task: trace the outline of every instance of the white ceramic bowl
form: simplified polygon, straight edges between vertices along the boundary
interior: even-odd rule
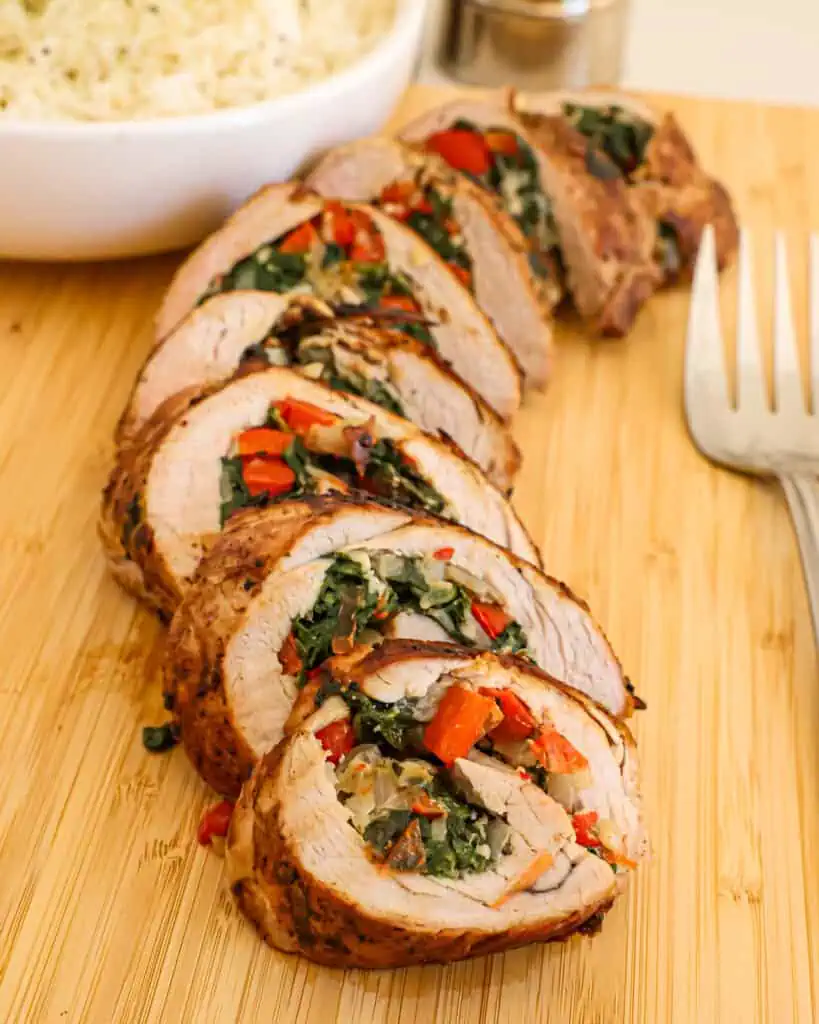
[[[216,227],[228,213],[264,183],[289,179],[304,162],[328,147],[376,132],[383,126],[412,77],[424,25],[427,0],[400,0],[393,28],[370,54],[348,69],[298,93],[248,107],[199,116],[125,123],[0,123],[0,257],[33,260],[83,260],[116,258],[174,250],[195,243]]]

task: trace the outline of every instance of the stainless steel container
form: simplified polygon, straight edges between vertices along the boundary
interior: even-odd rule
[[[468,84],[491,86],[512,85],[529,89],[545,89],[615,84],[620,81],[629,0],[444,0],[440,61],[445,72]]]

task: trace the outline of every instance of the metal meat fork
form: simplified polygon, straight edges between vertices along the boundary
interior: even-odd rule
[[[687,341],[685,376],[685,404],[689,430],[698,449],[712,461],[744,473],[777,478],[784,491],[797,534],[807,586],[816,639],[819,646],[819,404],[819,235],[810,237],[811,410],[805,407],[792,313],[784,238],[777,233],[775,250],[774,409],[770,407],[761,360],[755,310],[749,236],[743,231],[740,241],[737,358],[737,402],[734,408],[729,398],[719,311],[719,291],[713,230],[709,226],[703,237],[695,274]]]

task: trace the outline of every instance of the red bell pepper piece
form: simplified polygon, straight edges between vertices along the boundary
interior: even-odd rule
[[[354,262],[374,263],[383,262],[386,257],[386,248],[384,240],[374,222],[367,214],[360,210],[354,210],[351,214],[355,227],[355,238],[350,251],[350,259]]]
[[[500,605],[473,600],[471,608],[473,616],[478,624],[482,628],[489,638],[493,640],[500,636],[506,628],[512,621],[511,617],[506,613]]]
[[[491,155],[488,145],[482,136],[472,131],[456,129],[452,129],[433,134],[426,140],[426,148],[439,155],[454,169],[477,176],[481,176],[488,172],[491,166]]]
[[[519,151],[519,145],[518,140],[515,134],[511,132],[496,132],[490,131],[485,133],[484,138],[488,148],[492,153],[510,156],[516,155]]]
[[[285,673],[292,676],[298,676],[301,672],[303,667],[303,663],[298,651],[294,635],[291,631],[288,635],[279,653],[279,661]]]
[[[537,723],[525,703],[512,690],[499,690],[481,689],[481,693],[497,701],[505,718],[490,734],[490,738],[503,742],[512,742],[527,739],[537,730]]]
[[[420,312],[418,305],[412,297],[408,296],[390,295],[379,298],[379,308],[389,310],[398,310],[411,313],[416,313]]]
[[[432,720],[427,726],[424,733],[424,745],[446,765],[452,765],[456,759],[466,757],[473,745],[484,735],[493,722],[493,718],[497,711],[495,701],[471,690],[458,686],[453,686],[444,695]]]
[[[332,723],[316,733],[316,737],[328,753],[328,760],[336,766],[355,746],[357,741],[354,729],[350,721],[346,719]]]
[[[390,204],[403,205],[409,207],[412,205],[412,201],[416,195],[418,187],[414,181],[410,180],[392,182],[382,191],[379,202],[383,204]]]
[[[253,458],[245,463],[243,469],[243,478],[249,492],[254,497],[267,493],[272,497],[277,497],[288,493],[293,487],[296,481],[295,472],[281,459]]]
[[[379,263],[384,261],[386,256],[386,246],[380,235],[371,235],[362,237],[358,235],[351,249],[350,254],[351,261],[362,263]]]
[[[437,550],[433,553],[433,558],[437,560],[447,562],[451,560],[455,553],[455,549],[452,547],[445,547]]]
[[[585,756],[578,750],[552,726],[547,725],[540,730],[536,738],[532,740],[530,745],[532,751],[540,763],[549,771],[561,774],[572,774],[588,769],[588,762]]]
[[[275,403],[275,407],[287,425],[297,434],[304,434],[311,426],[332,426],[339,418],[334,414],[308,402],[290,398],[286,398],[282,401]]]
[[[444,816],[448,813],[441,805],[432,800],[428,794],[422,791],[415,797],[411,806],[412,812],[428,819],[436,819]]]
[[[355,242],[357,229],[354,214],[349,211],[339,201],[331,201],[326,204],[324,214],[325,237],[342,248],[346,251]]]
[[[593,811],[575,814],[572,819],[572,823],[575,830],[577,843],[587,848],[596,848],[602,846],[600,839],[593,830],[599,819],[598,813]]]
[[[472,275],[469,269],[453,263],[450,264],[450,268],[453,273],[466,288],[470,288],[472,284]]]
[[[243,457],[256,456],[269,456],[282,457],[293,442],[293,435],[275,429],[262,427],[248,430],[240,435],[237,442],[238,454]]]
[[[227,835],[234,807],[233,803],[229,801],[223,801],[205,812],[200,822],[197,833],[198,842],[204,846],[210,845],[213,837],[223,837]]]
[[[278,246],[279,252],[286,254],[302,254],[310,251],[313,246],[320,241],[317,230],[311,222],[306,222],[298,227],[287,236]]]

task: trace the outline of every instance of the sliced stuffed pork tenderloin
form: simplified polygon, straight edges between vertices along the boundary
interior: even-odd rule
[[[638,98],[607,90],[573,92],[521,93],[514,97],[514,108],[526,123],[535,126],[541,117],[561,117],[616,166],[629,188],[652,214],[659,227],[655,258],[666,280],[670,282],[693,271],[703,231],[707,224],[713,224],[718,265],[722,270],[735,254],[738,244],[738,223],[729,195],[724,186],[703,169],[691,144],[673,113],[659,111]]]
[[[663,278],[653,259],[657,235],[656,223],[643,198],[629,192],[614,166],[602,154],[596,162],[587,161],[587,140],[561,117],[520,117],[499,99],[495,102],[457,100],[424,114],[404,129],[403,137],[440,155],[451,165],[500,198],[530,240],[548,271],[558,276],[581,316],[602,334],[623,335],[631,326],[638,311]]]
[[[633,740],[628,731],[597,706],[520,660],[445,644],[387,643],[374,651],[360,650],[328,662],[317,680],[312,714],[255,769],[234,811],[227,844],[227,875],[240,907],[271,945],[334,966],[380,968],[458,959],[566,936],[608,908],[646,851]]]
[[[376,138],[356,142],[328,153],[307,179],[306,185],[325,197],[372,203],[411,228],[431,246],[472,293],[520,363],[530,384],[541,386],[548,380],[552,346],[551,327],[552,311],[560,292],[535,271],[530,256],[530,244],[516,222],[486,191],[462,175],[455,173],[443,160],[395,140]]]
[[[461,522],[529,560],[538,561],[538,552],[504,495],[452,446],[428,436],[412,424],[363,399],[337,392],[288,369],[271,368],[235,379],[216,392],[190,402],[183,393],[159,409],[133,444],[121,449],[103,500],[100,532],[113,571],[122,584],[166,615],[172,615],[202,558],[229,519],[239,511],[300,494],[345,493],[354,489]]]
[[[433,249],[411,230],[374,207],[323,200],[297,185],[268,186],[248,201],[219,231],[204,242],[178,270],[161,305],[156,324],[158,340],[166,337],[202,300],[225,291],[244,290],[311,293],[331,302],[405,313],[401,327],[430,346],[505,419],[510,418],[520,405],[522,373],[515,359],[470,294]]]
[[[399,330],[389,329],[395,315],[387,313],[370,317],[359,314],[337,315],[332,305],[312,297],[249,291],[234,291],[213,296],[201,305],[152,351],[136,384],[119,426],[118,443],[127,445],[163,403],[180,392],[202,392],[224,383],[234,374],[269,365],[292,366],[304,374],[340,390],[367,398],[389,411],[409,419],[431,435],[448,437],[503,490],[510,490],[520,463],[520,454],[506,425],[488,404],[444,363],[429,346]]]
[[[618,716],[628,715],[634,705],[630,684],[604,634],[585,605],[564,586],[490,541],[454,524],[364,502],[329,498],[286,502],[231,522],[201,566],[171,624],[165,673],[166,698],[189,757],[206,782],[226,796],[235,796],[255,763],[280,740],[296,699],[314,691],[314,674],[328,658],[362,643],[377,644],[386,638],[449,642],[526,657],[557,679],[591,696]]]

